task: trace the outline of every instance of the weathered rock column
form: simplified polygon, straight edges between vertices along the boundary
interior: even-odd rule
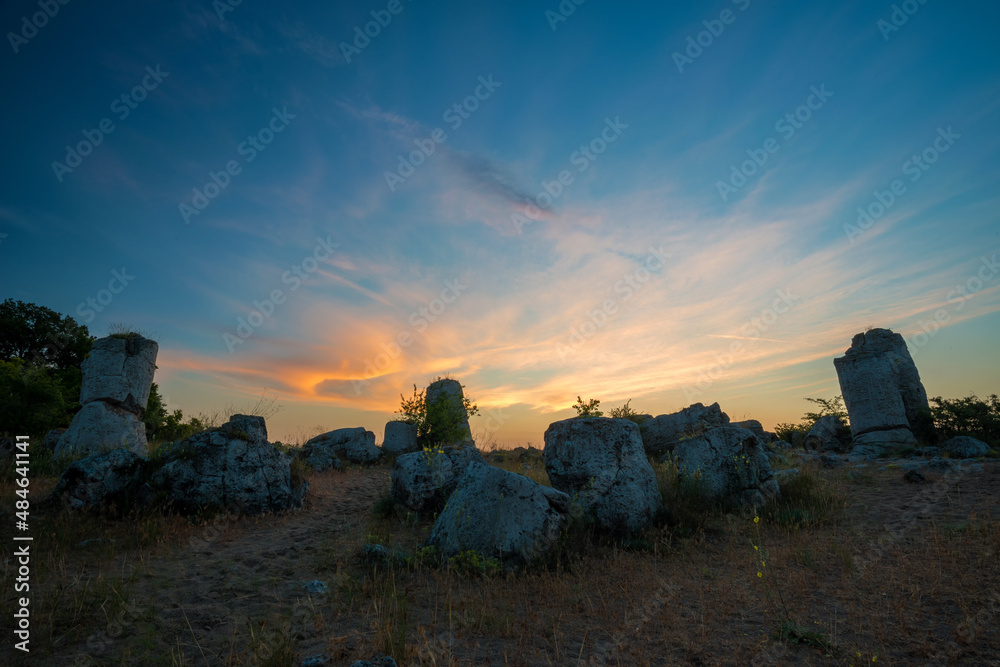
[[[140,456],[147,455],[147,443],[142,418],[146,409],[155,369],[158,344],[137,334],[125,336],[109,336],[96,341],[88,357],[82,362],[81,369],[83,374],[80,401],[83,407],[60,438],[55,448],[54,456],[93,454],[110,449],[125,448]]]
[[[833,359],[849,417],[854,447],[864,446],[876,453],[889,449],[917,444],[911,428],[917,423],[921,411],[929,408],[926,392],[921,383],[918,372],[901,335],[886,329],[874,329],[854,336],[852,344],[843,357]]]
[[[452,379],[441,379],[432,383],[427,387],[425,395],[425,402],[431,412],[431,405],[443,405],[444,409],[437,413],[444,416],[446,422],[457,423],[456,430],[458,435],[453,441],[445,444],[466,445],[473,445],[467,410],[464,403],[464,394],[460,382]],[[432,423],[430,437],[434,437],[434,427]]]

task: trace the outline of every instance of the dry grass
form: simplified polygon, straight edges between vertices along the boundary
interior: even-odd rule
[[[654,527],[626,542],[595,539],[582,529],[548,565],[518,574],[480,575],[417,557],[391,565],[370,565],[359,558],[365,544],[375,542],[412,557],[432,526],[383,501],[378,516],[371,510],[388,489],[388,467],[309,475],[313,494],[303,513],[249,520],[219,519],[203,526],[177,517],[83,518],[33,507],[32,655],[12,664],[294,665],[297,658],[326,652],[337,665],[381,652],[393,655],[401,665],[708,665],[995,664],[1000,658],[1000,576],[996,567],[1000,548],[1000,464],[986,463],[986,471],[916,486],[902,482],[899,470],[872,471],[850,480],[844,471],[805,468],[802,480],[786,490],[786,500],[758,517],[711,505],[691,489],[679,488],[669,466],[656,468],[669,508]],[[542,461],[508,456],[499,465],[547,484]],[[14,569],[9,560],[1,568],[5,609],[12,606]],[[307,594],[299,584],[316,578],[328,583],[328,594]],[[53,480],[33,480],[32,500],[36,502]],[[13,505],[13,486],[3,482],[0,492],[4,508]]]

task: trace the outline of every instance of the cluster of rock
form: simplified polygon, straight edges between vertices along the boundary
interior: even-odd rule
[[[671,451],[683,439],[698,435],[714,428],[729,425],[730,419],[721,409],[717,402],[707,407],[700,403],[696,403],[678,412],[662,415],[644,420],[640,428],[642,440],[646,451],[651,455],[661,455]]]
[[[702,486],[702,491],[711,497],[730,504],[741,506],[760,507],[773,500],[780,498],[780,488],[770,464],[766,443],[751,430],[732,426],[721,426],[679,443],[672,453],[682,479],[699,480]]]
[[[175,443],[167,443],[159,449],[155,460],[141,457],[129,449],[119,448],[81,459],[71,464],[61,476],[50,498],[73,509],[83,509],[114,506],[121,510],[161,503],[183,514],[194,514],[206,508],[249,515],[287,510],[301,506],[309,488],[308,481],[292,479],[291,457],[268,442],[264,418],[255,416],[234,415],[226,424]]]
[[[833,360],[849,416],[853,448],[857,452],[879,455],[891,450],[918,445],[913,430],[929,409],[927,396],[914,363],[901,335],[886,329],[876,328],[854,336],[851,346],[842,357]]]
[[[662,499],[653,470],[644,449],[638,425],[630,420],[603,418],[573,418],[552,423],[545,432],[544,458],[546,471],[553,487],[570,495],[579,505],[584,514],[592,517],[598,530],[617,533],[633,533],[648,525],[662,505]]]
[[[153,378],[158,347],[156,342],[134,333],[123,336],[109,336],[96,341],[89,355],[82,363],[81,409],[74,417],[69,428],[60,435],[53,451],[57,457],[90,454],[117,448],[125,448],[140,456],[145,456],[147,449],[145,427],[142,420],[147,404]]]

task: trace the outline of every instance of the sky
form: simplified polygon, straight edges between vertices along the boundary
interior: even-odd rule
[[[292,442],[333,428],[365,426],[380,440],[401,399],[441,375],[459,379],[480,410],[471,427],[480,444],[541,446],[547,424],[572,416],[577,396],[656,415],[715,401],[733,418],[795,423],[811,405],[802,399],[840,394],[833,363],[868,326],[902,333],[930,396],[986,395],[1000,391],[1000,51],[996,47],[997,3],[964,1],[810,3],[745,0],[687,3],[385,1],[268,3],[253,0],[93,3],[16,0],[0,5],[3,156],[0,184],[0,296],[50,307],[103,336],[117,323],[136,328],[159,342],[156,378],[169,407],[189,416],[252,406],[262,394],[282,407],[267,423],[271,438]]]

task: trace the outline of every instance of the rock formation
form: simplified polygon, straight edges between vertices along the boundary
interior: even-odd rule
[[[571,495],[580,505],[583,512],[593,517],[598,529],[616,533],[635,533],[652,520],[662,503],[655,475],[646,455],[637,425],[630,420],[603,418],[572,418],[552,423],[545,432],[544,462],[552,487]]]
[[[391,493],[397,501],[408,508],[417,512],[431,512],[441,509],[471,464],[484,462],[480,453],[474,447],[458,446],[403,454],[395,460],[391,477]]]
[[[400,421],[389,421],[385,427],[382,449],[383,454],[401,454],[419,451],[420,448],[417,441],[417,429],[416,425]]]
[[[845,452],[850,450],[851,444],[850,432],[839,417],[832,415],[825,415],[817,420],[806,435],[803,442],[804,448],[825,452]]]
[[[885,329],[874,329],[853,336],[852,344],[843,357],[833,359],[848,412],[855,451],[876,454],[899,447],[915,446],[917,443],[912,430],[929,408],[927,397],[916,368],[901,335]]]
[[[156,342],[134,333],[123,336],[109,336],[96,341],[89,355],[82,363],[81,409],[74,417],[69,428],[62,434],[55,448],[55,457],[98,453],[109,449],[124,448],[144,457],[148,451],[142,418],[146,408],[153,378],[158,347]]]
[[[376,461],[382,453],[374,444],[375,440],[374,433],[361,427],[337,429],[317,436],[304,443],[300,456],[314,471],[324,471],[332,469],[338,469],[342,466],[340,456],[353,463],[370,464]]]
[[[256,514],[281,511],[301,506],[308,489],[308,481],[294,487],[291,475],[291,458],[268,442],[263,417],[234,415],[227,424],[173,444],[163,454],[163,465],[152,474],[149,485],[153,492],[167,501],[176,510],[186,514],[194,513],[205,507],[244,514]]]
[[[672,450],[681,439],[704,432],[710,429],[727,425],[730,421],[728,415],[721,411],[719,404],[715,403],[707,407],[700,403],[696,403],[676,413],[661,415],[643,422],[640,429],[642,439],[646,452],[651,455],[662,454]]]
[[[780,491],[766,454],[767,448],[754,433],[745,429],[727,426],[713,429],[679,443],[673,453],[681,479],[698,479],[709,495],[729,503],[758,507],[773,499],[780,498]]]
[[[468,415],[464,402],[464,394],[460,382],[452,379],[441,379],[430,384],[426,389],[425,400],[429,417],[435,415],[437,419],[431,418],[430,431],[428,435],[433,443],[473,445]],[[438,430],[442,427],[455,432],[442,436],[435,433],[436,426]]]
[[[481,463],[474,463],[467,470],[436,521],[428,538],[428,544],[438,547],[442,556],[447,557],[469,550],[500,560],[506,569],[516,569],[529,564],[548,553],[557,543],[562,529],[566,523],[571,504],[570,497],[561,491],[541,485],[526,477]]]

